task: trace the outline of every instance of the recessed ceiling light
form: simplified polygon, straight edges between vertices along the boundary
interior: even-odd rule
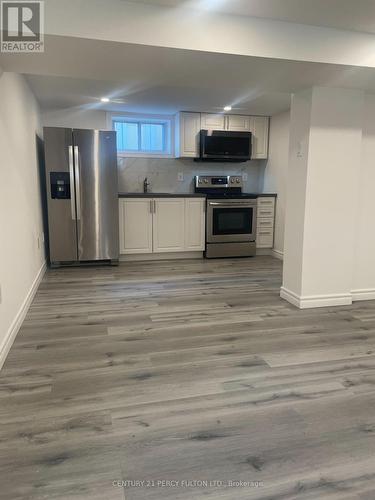
[[[110,99],[106,97],[102,97],[101,99],[101,103],[102,102],[106,103],[110,101]]]
[[[225,106],[224,109],[223,107],[224,111],[231,111],[232,110],[232,106],[228,105],[229,106]]]

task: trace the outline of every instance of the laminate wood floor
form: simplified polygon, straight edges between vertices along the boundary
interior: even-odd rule
[[[279,298],[282,263],[268,256],[251,259],[178,261],[122,264],[118,267],[48,270],[0,375],[0,498],[8,500],[30,499],[157,500],[165,499],[350,500],[375,500],[375,302],[361,302],[349,307],[299,310]]]

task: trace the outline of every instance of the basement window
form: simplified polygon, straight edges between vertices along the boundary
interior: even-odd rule
[[[172,133],[173,117],[153,116],[142,115],[142,116],[129,115],[127,116],[112,116],[112,128],[116,131],[118,155],[126,157],[154,157],[158,158],[171,157],[172,145]]]

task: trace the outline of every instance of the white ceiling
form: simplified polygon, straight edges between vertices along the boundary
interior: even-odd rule
[[[223,106],[230,104],[236,113],[272,115],[288,108],[291,93],[315,85],[361,88],[375,93],[375,69],[324,64],[222,54],[129,44],[57,37],[52,37],[48,42],[48,52],[41,54],[17,54],[18,58],[2,55],[1,65],[5,70],[26,73],[31,86],[43,109],[67,108],[80,106],[101,109],[125,110],[136,112],[173,113],[180,110],[195,111],[203,110],[212,112],[221,110]],[[101,96],[107,96],[119,102],[104,106],[100,101]]]
[[[254,92],[254,96],[244,94],[248,91],[243,87],[218,88],[213,89],[203,86],[183,86],[142,84],[135,86],[131,83],[122,85],[106,81],[102,81],[34,75],[28,75],[28,81],[39,102],[44,110],[60,108],[76,108],[99,109],[115,111],[143,112],[159,114],[173,114],[179,110],[195,111],[220,112],[227,103],[232,103],[234,113],[241,114],[271,115],[289,108],[290,104],[290,94],[275,92]],[[113,102],[104,105],[100,101],[101,96],[109,96]],[[243,95],[243,99],[239,100],[234,97]]]
[[[134,0],[134,2],[177,8],[191,8],[209,10],[232,14],[274,19],[290,22],[342,29],[375,33],[375,0],[369,0]]]

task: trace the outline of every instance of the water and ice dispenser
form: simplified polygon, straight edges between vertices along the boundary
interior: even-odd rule
[[[70,177],[69,173],[65,172],[50,172],[50,176],[51,198],[54,199],[70,199],[71,195],[70,190]]]

